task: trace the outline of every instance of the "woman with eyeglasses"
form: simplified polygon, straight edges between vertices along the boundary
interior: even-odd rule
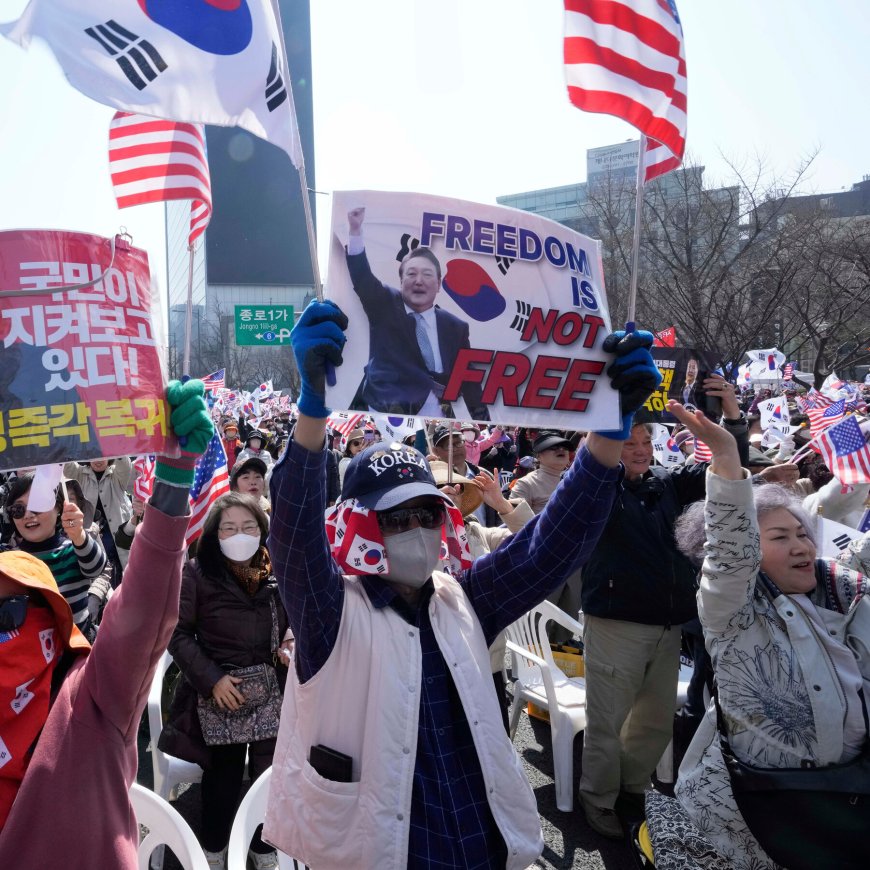
[[[159,745],[163,751],[201,765],[204,769],[201,792],[203,825],[201,839],[210,867],[224,868],[231,825],[239,803],[246,756],[252,782],[272,764],[278,721],[274,722],[273,736],[267,739],[207,746],[200,719],[199,698],[210,699],[219,712],[242,711],[247,700],[233,671],[262,664],[275,669],[279,688],[282,694],[293,643],[265,544],[269,523],[257,500],[247,494],[232,492],[218,498],[205,520],[196,558],[186,564],[183,574],[179,619],[168,648],[182,673]],[[256,834],[250,854],[256,868],[276,867],[276,855]]]
[[[363,430],[359,428],[355,428],[347,435],[342,437],[341,441],[342,455],[339,464],[339,470],[340,486],[343,486],[345,472],[352,459],[364,448],[366,443]]]
[[[137,732],[155,670],[175,624],[189,515],[189,492],[196,460],[212,437],[213,427],[203,399],[204,386],[199,380],[170,384],[167,393],[172,431],[186,439],[181,458],[157,457],[152,498],[131,550],[126,579],[107,605],[97,642],[92,647],[74,624],[72,611],[45,562],[22,549],[0,553],[0,852],[0,867],[135,870],[138,866],[139,827],[128,796],[137,768]],[[35,535],[34,514],[26,511],[19,520],[28,535]],[[59,515],[63,523],[80,518],[65,506]],[[44,523],[50,534],[54,528],[47,520],[59,511],[53,508]],[[80,541],[80,530],[73,524],[71,536]],[[19,503],[20,489],[9,507]]]
[[[94,629],[88,607],[88,594],[91,583],[101,576],[106,566],[106,555],[101,543],[86,533],[84,515],[78,506],[72,501],[65,502],[61,487],[57,487],[55,504],[50,510],[38,512],[29,509],[28,503],[34,475],[30,473],[15,477],[9,484],[6,502],[6,512],[15,529],[11,542],[12,547],[31,554],[46,564],[53,576],[61,593],[71,608],[75,625],[91,642],[94,638]]]

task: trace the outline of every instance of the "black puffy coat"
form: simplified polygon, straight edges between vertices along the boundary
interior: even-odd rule
[[[651,625],[677,626],[697,617],[696,590],[696,570],[677,549],[674,537],[674,523],[688,505],[705,497],[708,462],[680,467],[673,471],[653,466],[640,481],[624,481],[622,491],[615,499],[608,522],[591,556],[582,569],[582,610],[586,615]],[[748,438],[745,425],[725,426],[735,435],[742,464],[748,463]]]
[[[227,570],[217,577],[206,576],[195,559],[186,564],[183,571],[178,623],[167,648],[181,671],[167,722],[157,744],[163,752],[209,767],[209,749],[203,741],[196,708],[198,695],[209,697],[215,684],[229,670],[263,663],[273,665],[271,599],[275,602],[279,626],[278,639],[280,643],[289,624],[279,595],[275,577],[269,577],[252,597],[247,594]],[[286,681],[287,668],[280,664],[276,669],[282,692]]]

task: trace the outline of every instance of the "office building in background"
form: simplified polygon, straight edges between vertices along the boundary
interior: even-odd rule
[[[275,342],[262,348],[236,345],[235,336],[235,306],[293,306],[298,313],[313,295],[314,284],[298,173],[286,153],[239,128],[205,127],[214,207],[210,224],[195,252],[190,375],[197,376],[226,367],[228,386],[247,388],[271,377],[277,386],[286,386],[288,344]],[[313,98],[309,0],[279,0],[285,44],[309,188],[314,188]],[[180,376],[183,355],[189,255],[187,247],[189,205],[186,201],[166,204],[166,236],[170,375]]]

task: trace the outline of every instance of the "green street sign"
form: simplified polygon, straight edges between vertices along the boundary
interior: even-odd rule
[[[264,304],[266,305],[235,305],[235,340],[237,346],[282,346],[289,343],[290,333],[295,323],[293,306]]]

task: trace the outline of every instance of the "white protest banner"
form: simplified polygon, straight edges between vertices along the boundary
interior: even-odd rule
[[[47,511],[55,507],[56,503],[56,490],[63,476],[63,464],[39,465],[35,471],[27,502],[27,509],[35,513]]]
[[[658,423],[653,423],[653,430],[652,441],[655,458],[662,466],[668,468],[678,467],[684,463],[685,457],[665,425]]]
[[[363,191],[334,193],[329,272],[326,295],[346,312],[350,322],[336,385],[327,390],[327,404],[334,408],[405,416],[444,417],[524,426],[600,430],[619,427],[618,397],[604,371],[612,358],[600,349],[611,328],[601,269],[600,243],[536,215],[511,209],[425,195]]]
[[[819,555],[830,558],[835,558],[843,552],[851,541],[861,537],[862,533],[857,529],[838,522],[820,517],[818,527]]]

